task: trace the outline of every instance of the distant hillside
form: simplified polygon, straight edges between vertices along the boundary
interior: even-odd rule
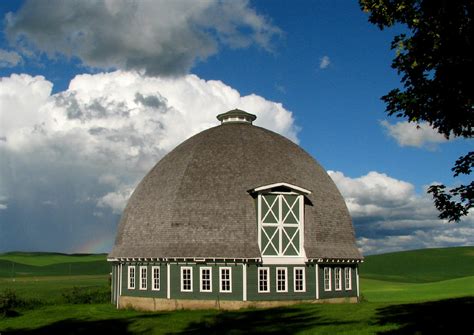
[[[425,249],[366,256],[364,262],[360,267],[360,276],[364,278],[381,280],[399,282],[410,282],[415,283],[439,281],[470,276],[474,276],[474,246],[469,247],[462,247]]]
[[[381,280],[395,282],[420,283],[446,280],[470,276],[474,276],[474,246],[472,247],[463,247],[415,250],[367,256],[360,267],[360,274],[362,278]],[[106,260],[106,254],[73,254],[17,252],[0,254],[0,277],[6,278],[29,276],[54,276],[77,275],[97,275],[110,273],[112,267]]]
[[[84,275],[92,275],[107,274],[111,271],[111,266],[106,260],[106,254],[67,254],[55,253],[33,252],[11,252],[0,254],[0,277],[44,276]]]

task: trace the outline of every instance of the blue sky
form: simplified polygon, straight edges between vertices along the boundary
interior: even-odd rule
[[[257,124],[276,131],[298,143],[325,167],[342,192],[353,217],[359,247],[365,254],[417,248],[474,244],[472,214],[459,224],[448,224],[437,219],[437,214],[424,190],[431,183],[440,182],[452,185],[458,182],[451,177],[450,169],[455,160],[472,147],[472,142],[461,139],[446,141],[426,124],[417,129],[399,119],[386,117],[380,97],[399,85],[399,77],[389,66],[394,55],[389,46],[394,35],[401,32],[403,27],[382,31],[370,24],[356,1],[299,1],[203,2],[157,1],[153,2],[54,2],[1,1],[0,73],[0,250],[39,250],[73,252],[106,252],[110,250],[121,211],[135,185],[161,157],[187,137],[216,124],[215,114],[237,107],[258,115]]]

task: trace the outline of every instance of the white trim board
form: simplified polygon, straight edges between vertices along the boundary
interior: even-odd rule
[[[249,190],[252,192],[259,192],[278,187],[286,187],[304,194],[308,195],[312,193],[311,191],[301,187],[287,183],[283,182],[278,182],[280,183],[276,183],[262,186]]]

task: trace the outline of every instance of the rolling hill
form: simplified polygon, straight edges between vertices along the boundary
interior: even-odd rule
[[[419,283],[424,283],[455,279],[465,277],[474,276],[474,246],[460,247],[445,248],[425,249],[406,251],[375,255],[366,256],[364,262],[360,267],[360,276],[363,278],[394,282]]]

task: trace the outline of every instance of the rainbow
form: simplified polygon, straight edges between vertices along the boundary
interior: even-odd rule
[[[77,248],[74,249],[74,253],[109,253],[111,250],[114,243],[114,239],[113,236],[104,236],[97,238],[88,240],[87,242]]]

